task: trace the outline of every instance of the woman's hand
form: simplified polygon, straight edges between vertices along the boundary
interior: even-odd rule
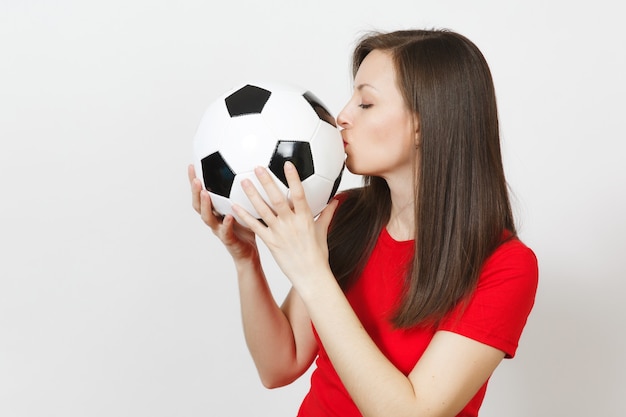
[[[334,212],[338,204],[336,200],[329,204],[315,220],[307,202],[306,197],[295,166],[290,162],[286,162],[284,168],[290,191],[291,202],[282,194],[265,168],[255,168],[255,173],[267,195],[273,209],[269,207],[249,180],[242,181],[242,187],[265,225],[238,206],[233,207],[238,216],[263,240],[281,269],[290,280],[296,289],[299,290],[322,272],[330,271],[328,260],[327,231]]]
[[[193,165],[189,165],[188,170],[188,175],[191,188],[192,200],[192,205],[195,211],[199,213],[204,223],[208,225],[214,233],[222,242],[235,261],[248,260],[258,257],[258,251],[253,231],[242,226],[237,223],[232,215],[222,216],[218,215],[213,209],[209,193],[203,189],[201,182],[196,177],[195,170]]]

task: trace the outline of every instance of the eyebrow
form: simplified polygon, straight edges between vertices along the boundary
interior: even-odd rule
[[[371,88],[375,90],[378,90],[375,87],[370,84],[364,83],[358,85],[354,88],[359,91],[363,90],[363,88],[367,87]]]

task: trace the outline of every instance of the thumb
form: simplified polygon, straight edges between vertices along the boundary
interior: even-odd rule
[[[322,211],[317,219],[316,223],[322,230],[327,231],[334,214],[339,203],[337,199],[333,199]]]

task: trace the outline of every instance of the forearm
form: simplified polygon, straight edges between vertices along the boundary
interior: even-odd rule
[[[394,366],[381,352],[361,324],[333,277],[318,277],[315,285],[301,290],[303,299],[320,338],[339,376],[357,406],[364,416],[411,416],[427,414],[415,414],[419,409],[418,400],[411,381]]]
[[[296,356],[295,342],[289,321],[274,299],[269,287],[260,263],[258,257],[252,260],[236,262],[243,327],[246,342],[263,384],[268,387],[274,387],[287,384],[293,380],[298,375],[293,375]]]

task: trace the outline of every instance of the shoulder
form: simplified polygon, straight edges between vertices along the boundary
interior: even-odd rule
[[[533,250],[516,237],[512,237],[500,244],[484,263],[480,275],[479,282],[484,279],[496,279],[508,281],[515,279],[531,287],[536,287],[538,279],[538,260]]]
[[[520,314],[525,317],[531,310],[534,302],[538,285],[538,262],[535,253],[518,238],[510,238],[500,245],[484,262],[473,297],[483,305],[489,305],[499,310],[501,314],[505,311],[512,315]]]

